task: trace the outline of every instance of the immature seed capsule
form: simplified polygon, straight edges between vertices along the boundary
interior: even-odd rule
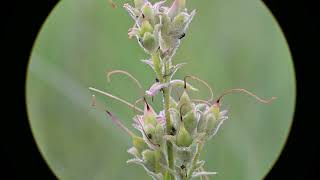
[[[144,151],[143,150],[142,154],[144,162],[145,163],[147,168],[151,171],[157,173],[161,172],[160,171],[160,163],[159,165],[160,157],[161,155],[159,151],[153,151],[148,149]]]
[[[147,20],[143,20],[141,26],[139,30],[139,33],[140,37],[144,37],[145,33],[148,32],[151,34],[152,32],[153,34],[153,28],[149,21]]]
[[[149,32],[145,32],[147,33],[144,33],[143,40],[143,46],[148,52],[148,53],[152,54],[158,49],[158,45],[154,36],[154,35]]]
[[[151,24],[154,24],[154,20],[155,14],[154,16],[154,11],[150,3],[146,3],[142,8],[142,12],[145,18],[151,22]]]
[[[147,103],[146,101],[145,104],[144,109],[143,120],[145,125],[148,125],[149,124],[154,126],[154,128],[157,124],[156,115],[154,111]]]
[[[155,143],[161,146],[163,143],[164,130],[161,124],[157,124],[156,128],[155,126],[155,130],[154,143]]]
[[[184,28],[186,22],[188,18],[188,15],[184,12],[179,13],[173,20],[172,23],[172,29],[176,31],[180,31],[178,30],[182,31]]]
[[[187,131],[191,134],[193,134],[195,129],[197,125],[197,122],[195,113],[192,110],[190,111],[183,117],[184,125]]]
[[[132,139],[133,146],[138,150],[139,154],[144,150],[148,147],[147,146],[144,140],[143,139],[143,138],[137,136],[133,136]]]
[[[176,144],[180,147],[189,147],[192,143],[192,138],[188,131],[185,129],[184,124],[183,122],[182,122],[178,133],[176,137]]]
[[[179,107],[182,116],[184,116],[193,109],[193,105],[191,100],[190,99],[190,98],[187,93],[185,89],[183,93],[181,96],[178,104],[178,109]]]

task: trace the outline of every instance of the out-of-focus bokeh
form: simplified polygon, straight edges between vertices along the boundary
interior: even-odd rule
[[[27,104],[31,127],[39,148],[50,167],[60,179],[75,180],[85,180],[150,179],[140,166],[125,164],[130,157],[126,151],[131,145],[131,139],[116,127],[102,112],[90,107],[91,93],[87,87],[92,86],[110,92],[127,100],[132,103],[141,96],[140,92],[127,77],[114,76],[111,83],[107,83],[106,72],[115,69],[126,70],[136,76],[147,89],[154,81],[155,77],[150,68],[139,61],[148,57],[139,46],[135,39],[129,40],[126,31],[134,24],[122,7],[123,1],[115,1],[119,7],[113,10],[106,0],[61,0],[42,27],[33,49],[27,79]],[[227,96],[223,102],[223,107],[229,110],[229,118],[223,125],[219,132],[206,147],[201,157],[206,160],[205,170],[218,172],[214,179],[227,180],[253,180],[262,179],[270,169],[280,154],[290,130],[295,102],[295,82],[294,71],[289,50],[280,28],[269,11],[260,0],[187,0],[189,10],[197,9],[197,13],[175,58],[173,63],[188,62],[186,66],[177,73],[177,78],[182,78],[186,75],[195,75],[207,81],[213,87],[216,98],[225,89],[243,87],[265,98],[277,96],[277,100],[267,105],[259,103],[247,95],[235,94]],[[97,100],[120,118],[131,129],[133,110],[107,97],[97,95]],[[199,84],[189,81],[201,88],[201,94],[192,96],[206,98],[208,94],[207,90]],[[160,96],[157,96],[154,104],[156,111],[161,108]]]

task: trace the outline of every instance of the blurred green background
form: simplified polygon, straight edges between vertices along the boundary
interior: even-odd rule
[[[91,94],[87,87],[92,86],[107,91],[133,102],[140,97],[138,89],[126,77],[115,76],[112,83],[107,83],[105,73],[113,69],[124,69],[136,76],[147,89],[155,80],[150,68],[139,61],[148,57],[139,46],[135,39],[129,41],[126,31],[134,24],[121,6],[125,1],[116,1],[119,8],[113,10],[106,0],[64,0],[59,2],[43,26],[33,49],[27,79],[27,104],[31,127],[39,148],[47,162],[59,179],[82,180],[150,179],[140,166],[125,164],[130,155],[125,151],[131,146],[130,138],[116,127],[104,114],[90,106]],[[295,82],[294,71],[289,50],[280,28],[269,11],[260,0],[195,0],[187,1],[189,10],[197,8],[197,13],[174,59],[174,63],[187,62],[186,66],[177,73],[177,78],[182,78],[186,75],[193,75],[203,78],[212,86],[216,97],[225,89],[243,87],[265,98],[277,96],[277,100],[268,105],[260,104],[248,96],[238,94],[230,95],[223,100],[223,107],[229,110],[229,118],[223,125],[219,132],[205,148],[201,158],[206,160],[206,170],[219,172],[213,179],[230,180],[253,180],[262,179],[270,169],[280,154],[290,130],[295,102]],[[123,120],[127,126],[131,127],[133,113],[131,109],[107,97],[97,95],[97,99]],[[207,97],[208,91],[199,85],[202,90],[198,97]],[[161,108],[159,96],[154,104],[156,111]]]

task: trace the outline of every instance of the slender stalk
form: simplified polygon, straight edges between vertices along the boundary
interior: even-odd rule
[[[164,88],[163,92],[164,100],[165,113],[166,121],[166,128],[167,134],[170,134],[171,132],[172,127],[170,117],[169,106],[170,108],[169,93],[169,88]],[[171,142],[167,141],[167,149],[168,161],[169,167],[170,169],[174,169],[174,162],[173,147]],[[174,178],[172,175],[171,179],[173,180]]]
[[[196,165],[200,156],[200,152],[201,152],[203,146],[202,142],[200,142],[197,144],[196,151],[195,155],[192,161],[192,165],[188,173],[188,179],[189,179],[191,178],[194,171],[196,167]]]
[[[168,83],[170,80],[169,76],[165,76],[169,71],[169,65],[170,65],[168,61],[165,61],[165,71],[163,75],[161,72],[160,58],[158,53],[156,53],[152,55],[152,59],[157,77],[160,82],[163,83]],[[170,107],[170,88],[168,87],[164,87],[163,90],[163,104],[165,113],[166,125],[166,134],[170,135],[171,133],[172,126],[171,122],[169,109]],[[173,147],[171,142],[167,141],[167,148],[168,164],[170,169],[174,170],[174,160]],[[174,180],[174,176],[171,174],[167,172],[164,177],[165,180]]]

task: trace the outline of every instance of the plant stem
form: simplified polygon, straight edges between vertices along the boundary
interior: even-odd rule
[[[152,55],[152,59],[157,77],[161,84],[162,83],[166,83],[170,82],[170,76],[166,76],[169,72],[169,65],[170,67],[169,61],[164,60],[165,71],[162,75],[161,69],[159,53],[156,53]],[[172,126],[171,121],[169,109],[170,107],[170,89],[169,87],[165,87],[164,89],[163,87],[163,104],[165,113],[166,125],[166,134],[170,135],[171,133]],[[171,142],[167,141],[167,151],[168,161],[168,165],[170,169],[174,170],[174,160],[173,147]],[[164,180],[174,180],[174,176],[168,172],[164,175]]]
[[[195,155],[192,161],[192,165],[188,173],[188,179],[189,179],[191,178],[194,171],[196,167],[196,165],[200,156],[200,153],[203,146],[202,142],[200,142],[197,144],[196,151]]]
[[[166,132],[169,136],[171,133],[172,126],[171,121],[169,109],[170,107],[170,88],[168,87],[164,88],[163,89],[163,97],[165,114],[166,122]],[[169,168],[173,170],[174,170],[174,160],[173,147],[171,142],[167,141],[167,151]],[[165,65],[165,75],[169,73],[169,62],[166,62]],[[171,79],[167,78],[171,76],[166,76],[166,78],[164,78],[165,83],[169,82],[170,80]],[[170,180],[174,180],[174,176],[172,174]]]

